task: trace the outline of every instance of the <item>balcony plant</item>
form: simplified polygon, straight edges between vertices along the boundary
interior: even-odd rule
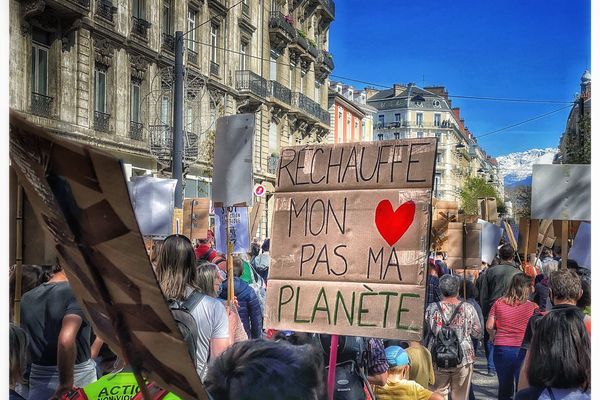
[[[310,45],[311,45],[316,48],[317,47],[316,42],[312,39],[307,39]]]
[[[300,36],[305,39],[307,38],[307,33],[305,31],[298,29],[297,31]]]
[[[288,15],[285,15],[284,18],[285,21],[291,25],[293,25],[294,21],[292,17]]]

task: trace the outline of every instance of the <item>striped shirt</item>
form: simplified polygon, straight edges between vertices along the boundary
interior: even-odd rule
[[[538,305],[528,300],[520,304],[516,304],[512,306],[505,303],[503,298],[499,298],[493,305],[490,311],[489,318],[494,317],[495,323],[496,335],[494,341],[494,346],[503,346],[520,347],[523,340],[529,319],[539,307]]]

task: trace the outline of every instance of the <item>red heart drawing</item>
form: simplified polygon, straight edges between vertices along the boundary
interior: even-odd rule
[[[387,243],[392,246],[403,236],[413,222],[416,208],[414,201],[408,201],[404,203],[394,212],[391,202],[388,200],[383,200],[377,205],[375,216],[375,221],[378,231]]]

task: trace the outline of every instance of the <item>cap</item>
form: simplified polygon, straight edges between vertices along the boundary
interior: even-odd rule
[[[402,347],[398,346],[390,346],[385,349],[386,358],[388,363],[390,367],[410,365],[409,357],[406,351]]]

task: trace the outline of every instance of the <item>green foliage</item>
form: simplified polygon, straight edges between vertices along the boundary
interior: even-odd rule
[[[465,214],[471,216],[478,215],[478,208],[477,199],[485,197],[496,197],[497,207],[503,207],[504,205],[503,201],[498,195],[495,188],[484,179],[475,177],[469,177],[466,181],[460,193],[461,203],[462,208]]]
[[[307,37],[307,33],[304,31],[299,29],[298,31],[297,29],[298,34],[302,37],[306,39]]]
[[[575,129],[571,128],[565,132],[563,139],[563,144],[562,149],[564,154],[562,154],[562,162],[566,164],[591,164],[591,119],[589,113],[578,119]]]

